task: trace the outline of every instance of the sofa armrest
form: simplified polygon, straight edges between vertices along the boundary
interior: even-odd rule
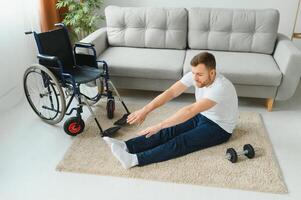
[[[79,42],[88,43],[90,43],[95,45],[96,53],[97,58],[104,50],[108,48],[107,34],[106,27],[103,27],[90,34]],[[87,53],[89,52],[84,52]]]
[[[289,38],[282,34],[278,34],[277,42],[273,56],[279,68],[282,73],[282,79],[281,83],[278,87],[278,89],[275,100],[286,100],[292,97],[298,85],[300,79],[301,73],[301,51],[295,47],[293,43]]]

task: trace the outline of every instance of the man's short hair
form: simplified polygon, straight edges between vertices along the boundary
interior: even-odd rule
[[[204,64],[208,70],[215,69],[216,69],[216,63],[214,55],[208,52],[203,52],[201,53],[200,53],[194,56],[190,63],[191,65],[191,66],[195,67],[199,64]]]

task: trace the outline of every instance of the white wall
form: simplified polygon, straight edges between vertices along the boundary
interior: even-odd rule
[[[0,77],[0,112],[11,108],[24,98],[22,83],[23,74],[28,65],[35,61],[36,50],[32,35],[29,36],[24,34],[24,31],[31,30],[31,25],[34,29],[39,30],[39,25],[37,9],[38,7],[38,0],[11,0],[9,1],[1,1],[0,14],[0,22],[1,26],[0,37],[0,70],[1,68]]]

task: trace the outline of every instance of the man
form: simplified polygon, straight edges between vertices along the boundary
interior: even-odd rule
[[[122,141],[107,137],[104,137],[105,142],[110,145],[113,155],[119,160],[123,167],[127,169],[137,165],[140,166],[163,161],[181,156],[195,151],[226,142],[230,137],[238,119],[238,101],[236,92],[232,83],[222,75],[216,72],[216,62],[214,56],[206,51],[195,56],[191,61],[192,71],[186,74],[178,81],[148,104],[141,109],[136,111],[129,115],[127,121],[129,124],[142,123],[150,112],[183,93],[190,86],[195,86],[195,92],[196,102],[190,105],[184,107],[165,120],[159,123],[147,128],[139,133],[141,136],[126,141]]]

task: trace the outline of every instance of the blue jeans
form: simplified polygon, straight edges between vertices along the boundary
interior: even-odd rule
[[[227,132],[214,122],[202,115],[200,113],[194,117],[180,124],[167,128],[161,130],[157,133],[148,138],[144,136],[140,136],[129,140],[125,142],[129,151],[129,153],[136,154],[138,158],[138,165],[141,166],[153,163],[164,161],[181,156],[185,155],[192,152],[216,145],[226,142],[230,138],[231,134]]]

